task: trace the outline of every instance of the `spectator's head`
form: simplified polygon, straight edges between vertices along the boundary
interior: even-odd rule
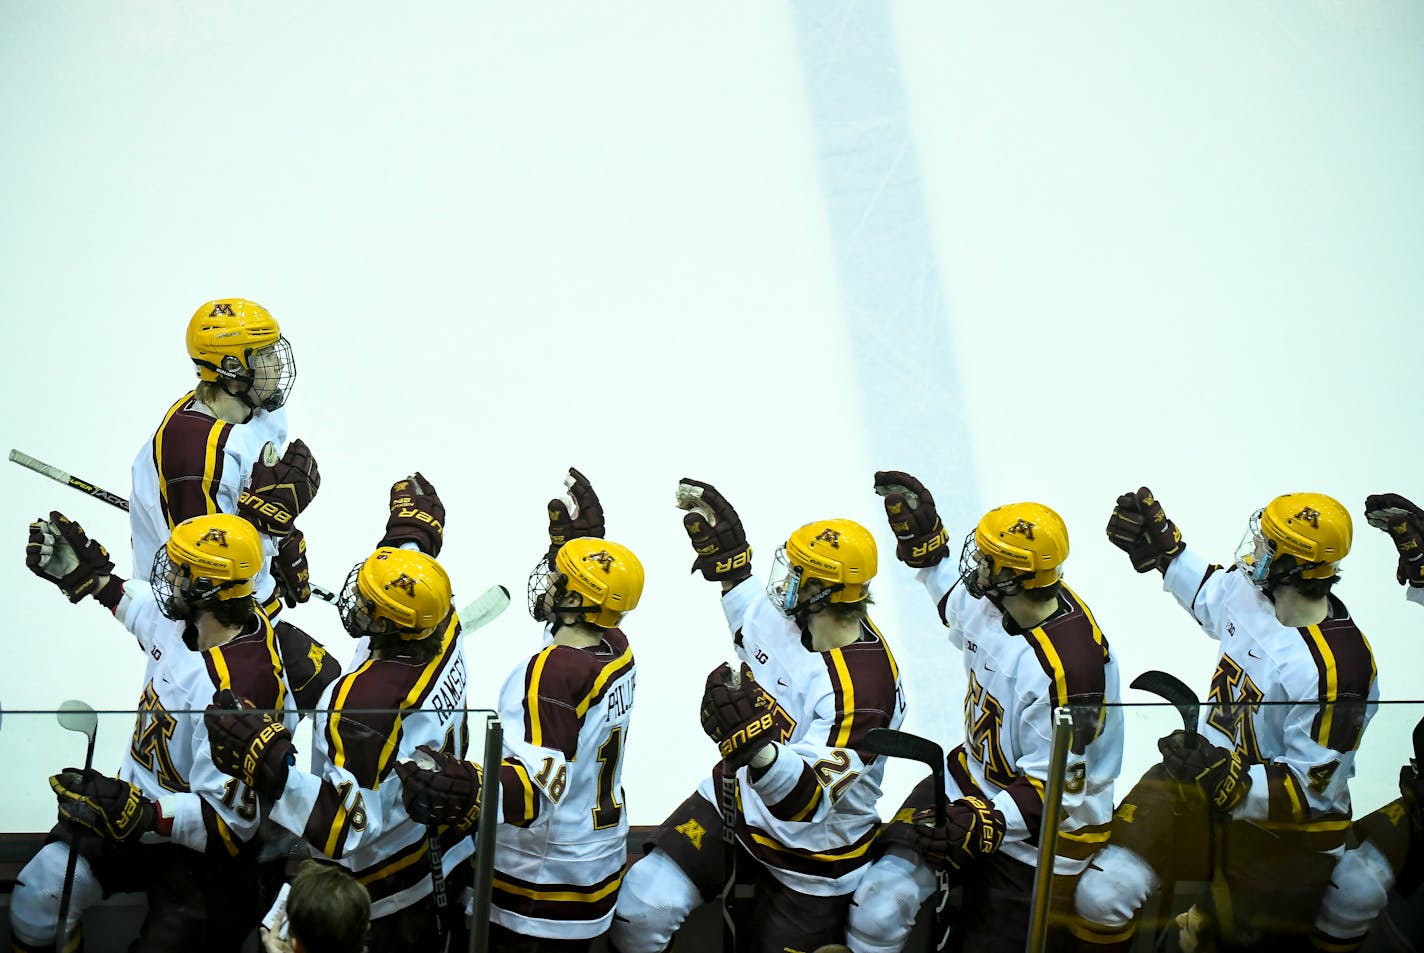
[[[286,906],[289,938],[295,953],[359,953],[363,950],[370,920],[370,898],[365,888],[342,868],[307,860],[292,882]]]

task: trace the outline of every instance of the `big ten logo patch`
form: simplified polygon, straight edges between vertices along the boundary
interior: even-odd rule
[[[1012,534],[1021,535],[1031,541],[1035,539],[1034,532],[1036,524],[1027,520],[1020,518],[1012,525],[1007,529],[1007,533]]]

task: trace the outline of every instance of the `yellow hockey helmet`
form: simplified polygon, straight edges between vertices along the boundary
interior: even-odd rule
[[[1061,580],[1063,563],[1069,554],[1069,539],[1066,525],[1060,516],[1048,506],[1033,502],[1021,502],[993,508],[983,516],[973,532],[966,537],[960,560],[961,577],[973,596],[987,594],[1010,595],[1024,590],[1047,587]]]
[[[160,608],[164,615],[176,619],[189,618],[193,610],[252,596],[255,588],[253,581],[264,565],[265,557],[260,533],[250,522],[236,515],[217,513],[190,518],[174,527],[166,544],[156,554],[150,577]]]
[[[241,381],[249,386],[233,394],[243,397],[251,406],[273,411],[285,403],[296,373],[290,345],[282,335],[278,323],[264,307],[246,299],[230,298],[207,302],[197,309],[189,323],[186,335],[187,350],[200,380],[210,382]]]
[[[791,614],[797,609],[802,587],[807,580],[818,580],[826,587],[814,598],[814,602],[853,603],[864,601],[869,596],[868,585],[878,570],[878,552],[874,538],[864,526],[847,519],[830,519],[811,522],[795,530],[775,554],[775,564],[767,591],[770,599],[784,613]]]
[[[1294,558],[1297,567],[1290,573],[1306,579],[1327,579],[1337,574],[1339,561],[1348,554],[1352,543],[1353,526],[1349,511],[1332,497],[1318,493],[1291,493],[1277,497],[1252,516],[1245,536],[1237,552],[1237,564],[1258,586],[1266,582],[1276,557],[1286,553]]]
[[[610,628],[618,625],[623,615],[636,607],[640,599],[645,579],[644,568],[634,553],[623,545],[597,537],[581,537],[570,540],[560,548],[554,560],[554,569],[563,576],[566,590],[580,595],[589,609],[597,607],[598,611],[589,613],[587,621],[600,628]]]
[[[452,589],[448,575],[435,559],[419,551],[382,546],[351,570],[338,602],[338,609],[344,626],[353,637],[398,634],[403,641],[421,640],[428,637],[451,610]]]

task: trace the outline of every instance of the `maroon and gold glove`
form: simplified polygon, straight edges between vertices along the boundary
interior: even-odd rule
[[[929,865],[937,870],[960,870],[974,861],[998,851],[1006,830],[1005,816],[989,803],[978,797],[967,797],[953,801],[947,807],[944,825],[936,826],[934,809],[926,809],[916,812],[910,821],[916,848]]]
[[[390,511],[384,537],[377,546],[397,546],[405,542],[414,542],[427,556],[438,557],[443,544],[443,530],[446,517],[444,506],[432,484],[417,471],[412,475],[393,484],[390,490]]]
[[[474,828],[480,816],[483,772],[479,765],[462,760],[448,753],[437,751],[428,746],[418,746],[415,760],[396,762],[395,769],[402,786],[402,797],[406,810],[412,819],[423,825],[450,825],[462,832]]]
[[[60,820],[84,828],[112,841],[126,841],[157,829],[159,813],[154,803],[142,794],[138,787],[126,781],[106,776],[93,769],[68,768],[49,778],[50,785],[58,798]]]
[[[1397,494],[1387,493],[1368,496],[1365,503],[1365,515],[1370,525],[1383,530],[1389,534],[1398,552],[1397,581],[1415,588],[1424,587],[1424,511],[1407,499]]]
[[[238,504],[238,514],[269,535],[281,537],[293,532],[296,517],[310,505],[320,487],[320,476],[316,461],[303,441],[298,439],[291,441],[281,459],[269,463],[264,457],[254,464],[248,488],[241,493]]]
[[[236,699],[231,690],[225,689],[215,694],[214,703],[205,709],[204,723],[209,735],[209,749],[213,764],[222,773],[238,779],[260,795],[270,798],[277,798],[285,787],[290,766],[295,765],[295,748],[286,727],[269,712],[257,712]]]
[[[739,674],[735,675],[727,663],[722,663],[708,675],[700,708],[700,719],[704,732],[717,744],[722,758],[732,768],[740,767],[750,762],[757,753],[774,739],[776,700],[757,683],[746,663],[741,664]]]
[[[307,601],[311,598],[310,575],[304,535],[300,530],[294,529],[282,541],[270,564],[277,592],[289,609]]]
[[[1197,733],[1179,729],[1158,741],[1159,750],[1163,756],[1163,768],[1168,777],[1179,782],[1196,784],[1203,789],[1209,802],[1218,811],[1228,813],[1239,804],[1249,790],[1251,783],[1247,765],[1236,751],[1212,745],[1205,737]]]
[[[882,497],[890,527],[897,540],[896,555],[900,561],[913,568],[923,568],[935,565],[942,560],[947,550],[947,532],[937,512],[932,494],[916,477],[902,471],[877,471],[874,476],[874,490]]]
[[[550,543],[547,554],[550,566],[561,547],[570,540],[585,537],[603,538],[605,534],[605,518],[599,499],[587,478],[577,470],[570,467],[565,482],[569,497],[573,501],[574,510],[571,514],[565,499],[551,499],[548,504],[548,532]]]
[[[1186,548],[1176,524],[1166,517],[1161,505],[1146,486],[1133,493],[1126,493],[1119,496],[1106,528],[1106,534],[1113,544],[1128,554],[1137,572],[1144,573],[1155,568],[1165,572],[1171,561]]]
[[[105,548],[96,541],[89,539],[81,526],[57,511],[51,511],[49,520],[39,519],[30,524],[26,550],[26,566],[35,574],[57,586],[72,604],[95,592],[98,579],[112,574],[114,565]]]
[[[677,486],[676,501],[679,508],[692,511],[683,517],[684,528],[698,555],[692,566],[693,573],[700,571],[706,580],[739,583],[751,575],[751,550],[737,512],[712,485],[684,477]]]

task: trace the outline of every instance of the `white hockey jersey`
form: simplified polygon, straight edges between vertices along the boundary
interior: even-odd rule
[[[853,893],[871,858],[870,849],[880,821],[877,810],[885,759],[856,749],[866,732],[875,727],[899,727],[906,705],[897,665],[885,639],[867,619],[858,642],[838,649],[815,653],[803,647],[799,626],[772,606],[761,583],[750,578],[723,594],[723,606],[738,656],[748,664],[757,682],[777,699],[778,758],[754,783],[748,767],[738,769],[741,814],[737,832],[740,842],[783,884],[810,895],[831,896]],[[721,766],[699,784],[698,793],[714,805],[720,804]]]
[[[1267,829],[1293,831],[1306,837],[1312,848],[1332,853],[1342,847],[1351,812],[1348,782],[1355,772],[1355,755],[1366,727],[1378,707],[1379,692],[1372,650],[1341,600],[1329,596],[1329,616],[1318,625],[1295,628],[1279,623],[1270,600],[1233,567],[1222,570],[1188,548],[1174,559],[1164,576],[1164,586],[1221,647],[1199,731],[1214,744],[1236,749],[1250,766],[1251,787],[1232,815]]]
[[[189,645],[196,636],[186,623],[163,617],[149,584],[131,579],[114,613],[135,637],[148,659],[132,742],[121,763],[119,777],[136,785],[146,796],[160,802],[164,816],[174,819],[170,840],[198,851],[217,850],[234,856],[257,831],[260,820],[254,791],[213,767],[202,713],[219,689],[229,688],[258,708],[288,711],[283,720],[290,730],[297,724],[272,626],[259,612],[252,616],[252,628],[222,646],[200,652]],[[164,840],[156,835],[145,835],[146,842]]]
[[[271,809],[269,819],[352,871],[371,895],[373,919],[408,907],[432,892],[426,827],[411,820],[402,807],[392,769],[397,761],[412,759],[417,746],[426,745],[464,758],[468,743],[465,642],[453,610],[434,635],[441,647],[436,657],[424,665],[400,658],[368,659],[328,686],[317,709],[311,774],[291,769],[286,787]],[[443,872],[449,875],[474,852],[473,838],[442,828]]]
[[[1036,867],[1045,787],[1049,771],[1054,730],[1053,710],[1068,705],[1074,709],[1073,739],[1065,771],[1063,806],[1054,871],[1065,876],[1080,873],[1092,853],[1105,842],[1114,806],[1114,782],[1120,771],[1124,738],[1122,708],[1101,706],[1120,701],[1119,667],[1089,608],[1066,586],[1061,587],[1058,612],[1035,628],[1022,630],[988,598],[974,599],[963,585],[954,587],[960,575],[953,561],[947,560],[917,573],[937,607],[952,644],[962,652],[968,684],[964,701],[965,741],[946,754],[946,790],[950,800],[969,795],[982,797],[1003,813],[1008,826],[1000,850],[1017,860]]]
[[[249,421],[239,425],[216,420],[190,391],[169,408],[153,436],[139,449],[131,468],[130,524],[133,549],[133,574],[147,581],[158,549],[166,544],[173,527],[191,517],[216,512],[237,514],[238,499],[267,443],[272,443],[279,452],[284,449],[288,431],[286,410],[255,411]],[[266,563],[254,581],[259,605],[270,608],[275,584],[270,573],[270,560],[277,550],[277,542],[263,534]]]
[[[600,644],[584,648],[555,644],[546,627],[544,649],[514,670],[501,689],[499,707],[504,729],[505,758],[501,767],[501,824],[498,829],[491,920],[523,935],[564,939],[585,939],[602,935],[610,925],[627,855],[628,818],[621,778],[635,688],[635,660],[626,636],[619,629],[607,629]]]

